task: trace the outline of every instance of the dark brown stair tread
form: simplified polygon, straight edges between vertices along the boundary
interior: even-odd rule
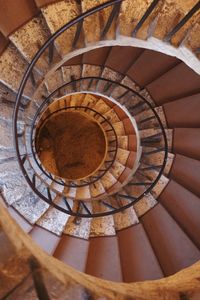
[[[11,0],[7,0],[5,1],[1,1],[0,20],[0,31],[6,36],[8,36],[24,24],[30,20],[36,15],[38,14],[38,10],[34,0],[14,0],[16,1]]]
[[[178,153],[195,159],[200,160],[200,128],[177,128],[174,130],[173,143],[173,153]],[[200,110],[199,113],[200,115]]]
[[[40,8],[46,5],[47,5],[57,2],[57,0],[35,0],[36,3],[39,8],[40,6]]]
[[[88,251],[89,244],[88,240],[86,240],[78,238],[71,236],[63,235],[53,255],[53,256],[67,264],[75,268],[80,271],[84,272],[86,264]]]
[[[197,93],[200,89],[200,76],[191,69],[186,65],[184,63],[180,63],[172,69],[166,73],[156,80],[151,83],[146,87],[152,97],[157,104],[158,105],[168,102]]]
[[[139,224],[123,230],[117,232],[119,246],[121,262],[123,277],[124,282],[130,282],[148,280],[158,279],[163,277],[162,271],[158,261],[154,253],[148,238],[141,224]]]
[[[137,140],[135,135],[128,135],[128,150],[131,151],[137,151]]]
[[[67,62],[63,64],[63,66],[67,66],[80,65],[82,64],[82,59],[83,55],[82,54],[80,55],[73,57],[67,61]]]
[[[178,100],[164,104],[164,110],[167,122],[169,127],[171,128],[180,127],[186,127],[184,128],[192,127],[190,128],[200,127],[200,94],[196,94],[194,95],[182,98]]]
[[[45,251],[49,254],[52,255],[54,252],[59,242],[60,238],[60,237],[38,226],[35,226],[30,233],[31,238]]]
[[[4,37],[2,33],[0,31],[0,55],[1,55],[8,45],[9,44],[9,40],[5,37]]]
[[[190,191],[200,197],[200,161],[178,154],[176,154],[170,173],[170,177]]]
[[[86,273],[98,277],[108,280],[117,281],[122,281],[122,280],[121,266],[118,245],[117,238],[116,236],[114,237],[103,237],[91,238],[89,247],[87,264],[86,269]]]
[[[175,182],[176,181],[171,180],[167,186],[162,194],[160,195],[159,200],[162,204],[167,210],[174,219],[179,223],[182,228],[190,237],[196,245],[200,248],[200,199],[182,186]]]
[[[14,208],[10,207],[9,206],[8,210],[11,216],[19,225],[26,233],[30,232],[33,227],[33,226],[24,219]]]
[[[155,51],[149,50],[145,50],[132,66],[130,68],[127,73],[128,76],[133,79],[136,83],[142,87],[143,87],[150,83],[175,66],[179,61],[177,58],[160,53]]]
[[[200,259],[200,252],[187,235],[179,226],[162,205],[158,204],[141,218],[141,221],[148,236],[157,257],[166,276],[171,275],[191,265]]]
[[[116,47],[112,47],[111,51],[110,51],[107,59],[105,63],[105,66],[110,68],[122,74],[127,71],[127,70],[135,61],[140,56],[144,49],[132,47],[114,46]],[[119,63],[122,62],[123,60],[123,63]]]
[[[112,47],[103,47],[101,48],[92,50],[87,52],[88,53],[83,54],[83,63],[85,64],[100,65],[98,66],[104,65],[105,62],[107,58],[109,52],[111,48]]]

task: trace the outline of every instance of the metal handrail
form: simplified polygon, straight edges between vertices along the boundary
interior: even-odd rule
[[[92,213],[90,214],[87,212],[83,213],[70,211],[67,206],[67,210],[57,205],[51,201],[39,192],[37,191],[42,199],[56,208],[62,211],[71,215],[82,217],[94,217],[103,216],[119,212],[129,207],[134,203],[138,201],[152,190],[159,180],[162,175],[167,162],[168,150],[166,133],[159,116],[157,112],[154,108],[151,103],[148,102],[142,95],[123,84],[107,79],[99,77],[85,77],[83,78],[75,79],[70,82],[64,84],[51,93],[48,98],[45,99],[42,105],[38,109],[38,114],[43,106],[44,108],[44,102],[49,104],[49,99],[61,89],[73,84],[82,80],[87,81],[96,80],[115,85],[115,86],[123,88],[134,95],[139,97],[153,112],[159,124],[161,131],[161,135],[164,140],[164,146],[161,150],[165,152],[164,159],[157,177],[152,183],[148,183],[148,188],[139,197],[135,198],[129,195],[125,196],[119,193],[116,196],[125,198],[130,200],[129,204],[119,208],[114,207],[111,211],[96,214]],[[106,201],[102,201],[102,205],[106,205]],[[34,121],[31,128],[34,129]],[[35,191],[35,186],[33,186],[33,190]],[[35,115],[35,121],[37,118]],[[90,92],[92,91],[87,91]]]

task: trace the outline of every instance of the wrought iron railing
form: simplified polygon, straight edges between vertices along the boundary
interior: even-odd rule
[[[136,197],[130,194],[118,192],[115,198],[115,204],[111,203],[108,199],[101,199],[100,202],[108,210],[104,212],[98,210],[95,213],[88,208],[87,202],[78,200],[78,208],[75,210],[70,206],[68,200],[63,196],[63,201],[65,208],[53,202],[53,194],[48,184],[43,190],[37,188],[36,177],[44,176],[44,171],[42,167],[40,170],[43,174],[36,174],[33,169],[26,170],[32,166],[28,160],[30,157],[34,157],[35,153],[33,147],[33,135],[35,128],[35,122],[37,118],[36,113],[36,108],[33,118],[26,116],[25,120],[26,126],[24,132],[19,132],[18,127],[18,117],[19,109],[23,108],[25,113],[32,102],[36,103],[35,92],[26,103],[24,103],[24,96],[27,85],[31,83],[34,93],[37,89],[46,78],[41,70],[36,74],[37,64],[44,52],[48,52],[49,63],[53,73],[54,67],[54,62],[56,65],[55,45],[56,39],[70,28],[74,26],[76,27],[74,38],[72,45],[72,50],[78,47],[78,42],[83,30],[83,26],[85,19],[98,12],[109,7],[112,8],[111,12],[106,24],[101,33],[101,39],[104,39],[112,24],[117,21],[119,10],[122,0],[114,0],[105,3],[92,9],[87,11],[64,26],[50,37],[48,41],[44,44],[35,56],[29,66],[22,81],[18,92],[14,114],[14,121],[13,123],[15,148],[20,167],[28,183],[34,192],[43,200],[57,209],[63,212],[74,216],[83,217],[96,217],[103,216],[119,212],[130,207],[136,202],[152,191],[162,175],[166,165],[168,153],[167,137],[162,123],[157,112],[147,99],[132,89],[118,82],[103,78],[95,77],[79,78],[56,88],[50,95],[44,96],[42,93],[39,98],[40,102],[39,107],[45,103],[49,104],[49,99],[55,95],[62,95],[62,88],[65,95],[66,87],[70,85],[74,87],[80,81],[88,82],[88,90],[83,90],[83,92],[92,91],[93,86],[92,82],[96,81],[100,87],[99,82],[103,82],[104,89],[93,91],[112,98],[115,90],[120,88],[123,92],[113,99],[126,106],[132,116],[140,110],[150,109],[154,115],[150,118],[155,118],[158,127],[160,131],[157,136],[152,135],[142,139],[142,146],[148,145],[152,147],[152,151],[162,151],[163,155],[163,161],[159,166],[146,164],[146,167],[156,171],[156,178],[147,182],[129,182],[130,185],[139,185],[144,187],[140,195]],[[137,30],[159,2],[154,0],[149,9],[135,28]],[[151,150],[142,153],[141,162],[145,156],[151,155]],[[27,139],[30,139],[30,144],[27,148]],[[144,165],[138,169],[139,173],[145,166]],[[122,204],[121,198],[126,199]],[[150,120],[142,120],[143,123]],[[153,149],[156,144],[157,150]],[[157,147],[158,142],[161,146]]]
[[[36,113],[33,121],[31,127],[30,140],[31,146],[31,150],[34,159],[36,163],[43,173],[50,179],[60,185],[70,187],[79,187],[86,186],[92,184],[101,179],[104,175],[112,166],[115,161],[117,153],[118,146],[117,135],[115,130],[110,121],[105,118],[102,114],[91,108],[87,106],[81,106],[66,106],[63,108],[56,110],[48,115],[42,122],[38,128],[37,123],[37,119],[40,120],[41,112],[41,106]],[[93,118],[98,117],[98,121],[101,125],[104,122],[107,126],[106,132],[112,133],[113,138],[112,143],[112,147],[108,146],[106,156],[104,162],[104,168],[99,168],[92,176],[88,176],[84,179],[80,180],[69,180],[56,176],[56,177],[51,173],[46,170],[45,169],[37,155],[36,146],[35,144],[37,139],[37,133],[46,121],[50,118],[55,114],[61,112],[66,112],[69,110],[84,111],[88,111],[93,113]],[[50,104],[49,100],[48,98],[43,101]],[[112,153],[112,157],[110,159],[110,153]]]

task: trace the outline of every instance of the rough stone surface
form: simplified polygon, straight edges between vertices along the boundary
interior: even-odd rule
[[[12,34],[10,35],[10,39],[15,45],[19,50],[24,57],[30,62],[36,53],[38,51],[48,38],[50,34],[45,21],[41,14],[40,16],[34,18],[27,23]],[[48,52],[46,52],[38,61],[36,65],[36,67],[43,71],[44,73],[48,68]]]
[[[127,150],[128,148],[128,136],[118,136],[118,144],[119,148],[121,148]],[[110,137],[110,141],[114,140],[114,136],[110,136],[109,139]]]
[[[198,50],[200,47],[200,38],[199,34],[197,34],[200,30],[200,20],[198,20],[198,22],[191,28],[187,34],[186,39],[185,37],[184,45],[188,48],[193,52],[197,54],[200,59],[200,53],[199,55]]]
[[[165,0],[162,8],[159,14],[158,13],[158,18],[153,35],[158,38],[162,40],[166,35],[168,33],[174,28],[177,24],[189,11],[198,1],[196,0],[190,0],[186,1],[178,0],[177,1],[171,0]],[[177,35],[174,41],[174,43],[177,38]],[[182,33],[178,33],[178,35],[181,34]]]
[[[72,76],[75,78],[73,79],[77,79],[81,77],[81,66],[77,65],[72,65],[74,66],[64,66],[62,67],[63,77],[64,82],[66,82],[66,83],[71,81],[72,80]]]
[[[136,203],[133,206],[136,213],[138,217],[138,218],[142,216],[149,210],[154,207],[157,203],[156,199],[150,194],[148,194],[146,195]]]
[[[154,187],[151,192],[153,196],[157,199],[166,186],[168,184],[169,180],[165,175],[161,175],[161,176],[157,183]],[[145,170],[147,171],[142,171],[144,172],[144,176],[146,176],[147,181],[151,181],[153,182],[157,177],[159,172],[154,170]]]
[[[82,77],[94,77],[92,76],[96,77],[100,76],[101,72],[101,67],[99,66],[91,65],[87,64],[83,64]]]
[[[122,35],[131,36],[132,33],[135,27],[144,14],[151,3],[153,1],[149,0],[141,0],[139,4],[137,0],[126,0],[122,2],[120,18],[120,34]]]
[[[163,2],[165,1],[159,1],[159,2],[152,12],[145,21],[139,30],[137,31],[136,36],[139,39],[145,40],[149,38],[152,34],[154,30],[156,22],[157,22],[157,17],[159,13],[163,6]]]
[[[139,90],[140,92],[140,87],[138,86],[137,85],[134,81],[127,76],[126,76],[121,80],[121,84],[125,85],[132,89],[133,90],[138,92]]]
[[[69,215],[53,207],[50,207],[42,217],[37,221],[37,225],[38,225],[58,235],[61,235],[69,218]],[[60,196],[57,196],[58,199],[54,201],[57,205],[62,206],[62,204],[60,200]]]
[[[113,186],[117,181],[117,179],[108,171],[101,179],[101,183],[102,183],[105,189],[106,190]]]
[[[5,120],[0,120],[0,147],[6,149],[4,148],[8,148],[13,149],[13,144],[12,127],[12,123]]]
[[[93,43],[99,41],[101,38],[101,34],[104,27],[105,26],[110,14],[112,10],[112,7],[109,7],[96,13],[89,17],[85,18],[84,23],[84,28],[85,38],[87,43]],[[83,12],[84,12],[90,9],[106,2],[108,1],[106,0],[92,0],[94,1],[87,0],[83,0],[82,3],[82,8]],[[114,20],[105,38],[110,39],[114,39],[115,37],[116,24]],[[90,30],[92,26],[93,30]]]
[[[49,91],[50,94],[52,92],[64,84],[62,74],[61,69],[59,69],[55,71],[54,74],[47,78],[46,82],[48,91]]]
[[[189,21],[175,34],[171,40],[171,43],[175,46],[177,47],[180,46],[181,43],[185,41],[183,40],[188,38],[188,36],[195,26],[195,25],[199,25],[200,21],[200,13],[198,10]],[[198,36],[196,33],[196,38],[198,38]]]
[[[12,203],[12,205],[26,220],[32,224],[33,224],[45,213],[49,206],[47,203],[42,200],[32,192],[31,192],[27,194],[23,194],[23,196],[18,200]]]
[[[110,215],[108,216],[93,218],[91,222],[90,235],[90,237],[101,236],[111,236],[115,235],[115,229],[113,217],[114,216]],[[98,201],[93,201],[92,204],[93,209],[93,213],[98,212],[105,212],[108,210],[107,208],[102,206]]]
[[[119,213],[113,215],[115,226],[115,230],[120,230],[131,226],[135,224],[139,223],[139,221],[135,211],[133,207],[131,206],[130,208],[126,209]],[[118,201],[119,206],[125,206],[125,205],[129,204],[129,201],[127,199],[119,198]],[[115,207],[116,205],[116,203],[114,198],[116,198],[116,196],[113,196],[111,202]]]
[[[120,163],[116,161],[115,161],[111,168],[109,170],[116,179],[118,179],[121,174],[122,174],[125,169],[125,166]]]
[[[97,103],[93,106],[93,109],[97,111],[101,114],[103,115],[111,108],[103,101],[105,100],[99,99]]]
[[[102,77],[107,79],[111,79],[110,80],[118,82],[122,80],[123,76],[124,75],[117,73],[119,72],[114,71],[107,67],[105,67],[102,73]]]
[[[114,109],[111,109],[105,113],[104,116],[105,118],[106,116],[106,119],[113,123],[120,122],[120,119],[116,113]]]
[[[142,161],[145,163],[152,165],[158,166],[163,164],[164,160],[164,151],[159,151],[161,152],[154,153],[144,156]],[[167,175],[169,172],[171,168],[173,162],[174,156],[174,154],[172,153],[168,153],[167,161],[166,166],[164,170],[164,174]],[[149,147],[144,147],[145,152],[153,150]]]
[[[148,109],[147,109],[134,116],[135,119],[137,123],[139,123],[147,118],[154,116],[155,116],[152,110]],[[140,124],[138,124],[138,126],[140,129],[151,128],[160,127],[159,123],[157,118],[155,117],[156,118],[147,121]],[[164,112],[162,107],[156,107],[155,109],[159,116],[162,123],[165,128],[167,127]]]
[[[71,100],[70,105],[73,106],[80,106],[82,103],[85,96],[84,94],[73,94],[75,95],[71,95]]]
[[[24,74],[27,68],[27,64],[26,62],[15,47],[10,45],[3,53],[0,58],[0,81],[10,88],[12,90],[16,92],[17,92],[21,81]],[[25,88],[24,94],[29,97],[33,94],[33,89],[32,85],[30,81],[28,81]]]
[[[117,153],[116,160],[122,164],[122,165],[126,165],[127,160],[130,154],[130,151],[124,149],[118,148]]]
[[[11,103],[11,104],[15,102],[16,98],[16,93],[15,93],[10,89],[2,83],[0,81],[0,98],[2,103],[2,107],[3,105],[6,106],[10,101]]]
[[[90,233],[90,229],[91,219],[89,218],[85,218],[73,217],[71,215],[67,223],[63,232],[63,233],[77,237],[82,238],[87,240],[89,237]],[[75,202],[73,210],[75,211],[78,205],[77,202]]]
[[[158,182],[152,190],[151,192],[153,196],[157,199],[167,185],[169,181],[169,179],[163,175],[162,175],[159,180]]]
[[[1,164],[0,165],[0,184],[4,198],[7,204],[11,205],[14,201],[20,200],[22,196],[26,195],[30,190],[30,189],[23,176],[19,168],[17,161],[8,161]]]
[[[101,179],[99,180],[94,183],[90,185],[90,193],[92,198],[93,198],[103,195],[105,192],[105,190],[101,182]]]
[[[148,129],[140,130],[140,137],[143,138],[150,137],[157,134],[162,132],[161,129],[152,128]],[[168,147],[170,151],[172,147],[172,145],[173,129],[165,129],[165,131],[167,139]],[[160,136],[160,141],[155,143],[152,143],[153,147],[160,147],[164,146],[164,141],[163,136]]]
[[[42,8],[42,12],[50,29],[51,33],[55,32],[70,21],[76,17],[80,14],[80,8],[78,4],[74,1],[70,0],[64,0],[66,1],[61,1],[54,3]],[[63,56],[69,52],[71,50],[72,44],[76,30],[76,26],[73,26],[63,33],[56,39],[55,44],[57,48],[59,53]]]
[[[46,168],[50,166],[49,161],[53,160],[56,164],[58,172],[54,175],[69,179],[77,179],[83,178],[94,172],[100,165],[104,159],[106,152],[106,142],[104,134],[98,124],[92,119],[88,118],[86,114],[75,112],[64,112],[55,115],[47,121],[40,131],[37,143],[37,147],[40,159]],[[45,149],[45,153],[51,152],[47,159],[45,155],[40,155]],[[46,165],[46,161],[48,162],[48,166]],[[55,168],[53,168],[54,172]]]

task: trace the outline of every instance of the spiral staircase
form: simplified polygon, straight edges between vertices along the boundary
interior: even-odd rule
[[[199,29],[200,1],[147,1],[115,0],[109,1],[67,0],[63,1],[47,0],[0,0],[0,97],[1,106],[0,117],[0,237],[0,299],[145,299],[200,300],[200,178],[200,98]]]

